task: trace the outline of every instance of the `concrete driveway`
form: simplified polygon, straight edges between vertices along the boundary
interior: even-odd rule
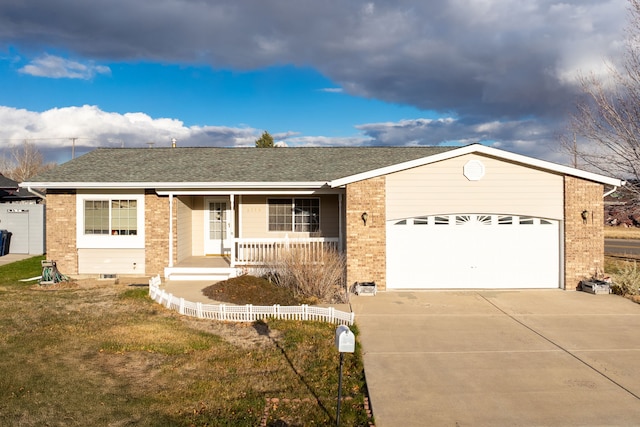
[[[530,291],[450,291],[382,292],[373,297],[363,296],[352,298],[352,304],[359,330],[372,408],[377,426],[609,426],[640,425],[640,305],[615,295],[593,295],[581,292],[554,290]]]

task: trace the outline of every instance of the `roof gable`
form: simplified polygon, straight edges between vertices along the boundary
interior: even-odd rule
[[[616,186],[624,185],[624,181],[570,167],[557,164],[489,147],[479,144],[473,144],[466,146],[457,148],[427,157],[408,161],[338,179],[328,183],[332,187],[339,187],[351,183],[429,164],[472,153],[476,153],[483,154],[500,159],[506,160],[526,166],[533,167],[565,175],[574,176],[601,183]]]
[[[19,186],[17,182],[4,176],[4,175],[0,174],[0,189],[7,190],[17,190]]]

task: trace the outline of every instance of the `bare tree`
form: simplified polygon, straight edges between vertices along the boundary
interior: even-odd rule
[[[5,175],[3,176],[9,177],[14,167],[14,164],[12,160],[7,157],[3,155],[4,156],[0,156],[0,174]]]
[[[607,64],[607,72],[604,77],[593,74],[581,75],[577,78],[583,93],[576,104],[576,110],[571,116],[568,131],[561,138],[562,149],[571,156],[575,167],[582,166],[608,175],[630,180],[634,184],[627,188],[640,195],[640,154],[640,0],[629,0],[629,12],[630,24],[626,31],[626,42],[624,56],[620,69],[613,64]]]
[[[0,170],[5,176],[18,182],[23,182],[39,173],[50,169],[54,167],[56,163],[45,163],[43,156],[34,144],[24,140],[22,145],[13,146],[9,151],[9,155],[0,158]]]

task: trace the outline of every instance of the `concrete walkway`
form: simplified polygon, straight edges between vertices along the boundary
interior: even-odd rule
[[[202,292],[203,289],[215,283],[215,281],[165,281],[161,286],[161,288],[175,296],[193,302],[200,302],[204,304],[230,304],[228,303],[215,301],[206,296]],[[337,310],[349,313],[351,312],[351,308],[349,304],[318,304],[318,306],[325,307],[333,307]]]
[[[615,295],[601,295],[555,290],[537,291],[458,291],[382,292],[373,297],[353,297],[352,304],[359,329],[372,408],[377,426],[634,426],[640,424],[640,305]]]
[[[8,264],[25,259],[37,256],[39,255],[19,254],[14,254],[10,253],[3,256],[0,256],[0,265],[4,265]]]
[[[175,296],[193,302],[199,302],[209,304],[215,304],[217,303],[206,296],[202,293],[203,289],[215,283],[214,281],[166,281],[161,285],[161,289],[163,289],[168,293],[170,293]]]

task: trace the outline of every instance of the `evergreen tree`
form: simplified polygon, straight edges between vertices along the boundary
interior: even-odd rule
[[[272,136],[266,131],[264,131],[260,138],[255,141],[255,146],[258,148],[270,148],[274,147],[274,141]]]

